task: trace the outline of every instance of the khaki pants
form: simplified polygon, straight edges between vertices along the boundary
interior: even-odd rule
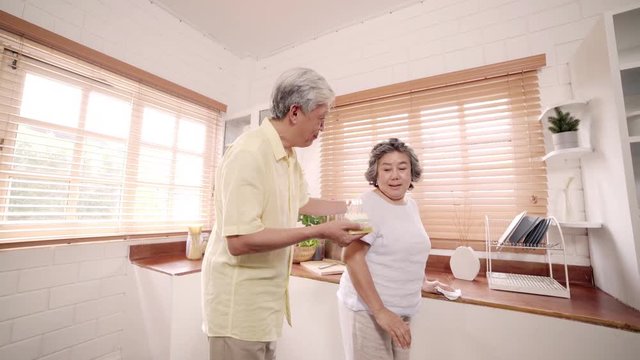
[[[343,344],[345,352],[345,360],[410,360],[410,349],[403,349],[393,344],[390,335],[377,324],[373,316],[366,311],[353,311],[345,307],[340,300],[338,305]],[[408,318],[404,320],[409,322]]]
[[[245,341],[229,337],[209,337],[209,360],[275,360],[276,342]]]

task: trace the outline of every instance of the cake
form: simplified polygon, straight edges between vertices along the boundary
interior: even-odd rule
[[[369,220],[367,214],[363,212],[350,212],[345,214],[345,218],[350,221],[355,222],[360,224],[362,228],[361,230],[349,230],[349,234],[366,234],[372,232],[373,228],[369,224]]]

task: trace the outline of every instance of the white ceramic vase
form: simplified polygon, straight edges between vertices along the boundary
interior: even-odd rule
[[[568,131],[564,132],[552,134],[552,139],[555,151],[556,150],[578,147],[578,140],[577,131]]]
[[[468,246],[458,246],[450,257],[450,267],[455,278],[470,281],[474,280],[480,270],[480,261],[478,256],[472,248]]]

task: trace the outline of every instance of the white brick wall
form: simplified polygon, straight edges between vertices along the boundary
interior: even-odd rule
[[[2,296],[13,293],[17,292],[18,281],[18,277],[19,271],[10,271],[8,272],[0,272],[0,296]]]
[[[399,11],[346,28],[292,48],[258,62],[251,92],[253,104],[266,104],[275,77],[284,70],[293,66],[308,66],[316,69],[326,76],[338,94],[367,89],[369,82],[376,83],[376,77],[384,76],[380,69],[393,68],[404,63],[409,65],[410,71],[406,75],[401,72],[391,77],[385,84],[401,82],[460,68],[460,60],[449,62],[461,54],[472,55],[473,59],[466,61],[472,64],[482,65],[542,53],[546,54],[549,68],[566,66],[566,53],[572,51],[573,44],[566,44],[584,38],[595,22],[596,18],[602,11],[633,2],[633,0],[586,0],[580,1],[558,0],[530,1],[526,0],[478,1],[448,1],[427,0],[421,3]],[[556,76],[550,86],[566,85],[569,78]],[[402,52],[406,57],[388,57],[387,52]],[[441,62],[432,58],[444,59],[444,67],[438,66]],[[435,70],[428,68],[435,65]]]
[[[148,0],[0,0],[0,9],[94,49],[200,93],[227,104],[230,109],[247,107],[245,92],[248,86],[250,72],[243,72],[236,66],[241,60],[218,44],[189,27]]]
[[[72,283],[78,281],[78,264],[67,264],[63,265],[57,265],[23,270],[20,273],[18,288],[20,292],[52,287]]]
[[[40,352],[41,337],[35,337],[19,342],[15,342],[1,348],[0,351],[0,356],[2,356],[2,359],[21,360],[26,360],[37,359]]]
[[[0,272],[11,270],[22,269],[44,266],[52,264],[53,260],[52,255],[53,249],[49,247],[45,247],[43,248],[17,250],[10,252],[0,252]]]
[[[112,359],[119,359],[118,349],[119,349],[121,341],[121,333],[114,333],[109,335],[95,338],[72,349],[70,359],[75,360],[94,359],[102,355],[107,354]]]
[[[73,314],[74,310],[72,306],[48,311],[40,312],[33,315],[17,318],[13,323],[11,339],[13,341],[18,341],[38,335],[60,329],[72,326],[73,324]]]
[[[11,338],[11,331],[12,323],[8,321],[4,321],[6,322],[0,322],[0,346],[3,346],[9,343]]]
[[[27,315],[46,310],[48,307],[48,290],[41,290],[32,292],[11,294],[0,298],[0,321],[11,319]]]
[[[100,282],[96,280],[96,281],[81,282],[63,286],[55,287],[50,290],[50,295],[49,308],[55,308],[70,305],[96,299],[99,297]]]
[[[44,334],[42,338],[42,346],[41,348],[42,354],[49,354],[76,345],[78,345],[96,338],[96,329],[97,323],[94,321],[89,321],[83,323],[64,328],[59,330]]]
[[[252,102],[256,106],[255,110],[267,103],[273,81],[284,70],[293,66],[306,66],[316,69],[325,76],[339,95],[457,70],[544,53],[547,59],[547,67],[541,72],[540,80],[542,108],[572,97],[567,61],[603,11],[634,2],[630,0],[540,0],[450,1],[426,0],[420,4],[340,30],[259,61],[251,88]],[[568,235],[568,263],[578,265],[590,265],[585,230],[574,231]],[[318,148],[315,143],[311,148],[300,151],[302,159],[313,159],[303,164],[309,183],[312,194],[319,195],[319,172],[317,165]],[[550,214],[555,212],[566,178],[565,173],[554,174],[555,169],[549,169]],[[573,205],[578,213],[585,214],[582,201],[576,198]],[[572,186],[572,192],[581,194],[582,187],[576,188],[576,181]],[[579,169],[579,163],[575,162],[572,170]]]
[[[632,2],[632,0],[481,0],[453,1],[427,0],[417,5],[331,33],[257,62],[237,57],[161,10],[148,0],[0,0],[0,9],[145,70],[228,104],[230,113],[253,113],[264,107],[276,76],[291,66],[309,66],[324,74],[339,95],[370,88],[541,53],[546,53],[548,66],[541,74],[541,95],[543,106],[572,96],[566,61],[603,11]],[[127,314],[136,314],[138,305],[130,299],[137,290],[128,268],[126,243],[113,242],[0,251],[0,359],[20,360],[24,359],[55,360],[84,359],[113,360],[122,358],[124,327],[136,328]],[[570,263],[588,264],[588,248],[583,231],[569,232]],[[565,179],[560,175],[550,175],[550,192],[554,194],[561,189]],[[316,163],[318,148],[314,146],[301,154],[301,158],[311,159],[306,165]],[[318,194],[317,169],[309,168],[311,191]],[[135,349],[134,354],[145,354],[145,349]]]
[[[39,360],[69,360],[71,355],[71,349],[66,349],[59,352],[54,353],[38,359]]]
[[[0,251],[0,290],[0,359],[93,359],[101,357],[105,359],[119,359],[122,347],[121,335],[125,326],[125,291],[127,287],[128,243],[123,241],[107,242]]]

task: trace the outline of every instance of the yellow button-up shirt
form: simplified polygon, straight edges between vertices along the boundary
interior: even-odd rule
[[[298,211],[308,200],[307,185],[294,151],[288,154],[271,122],[265,119],[260,127],[241,135],[226,152],[216,175],[214,197],[216,222],[207,246],[202,266],[202,278],[204,330],[208,336],[226,336],[249,341],[274,341],[280,336],[284,315],[290,320],[287,291],[291,257],[291,246],[266,252],[235,256],[229,253],[225,237],[255,233],[267,228],[290,228],[296,226]]]

